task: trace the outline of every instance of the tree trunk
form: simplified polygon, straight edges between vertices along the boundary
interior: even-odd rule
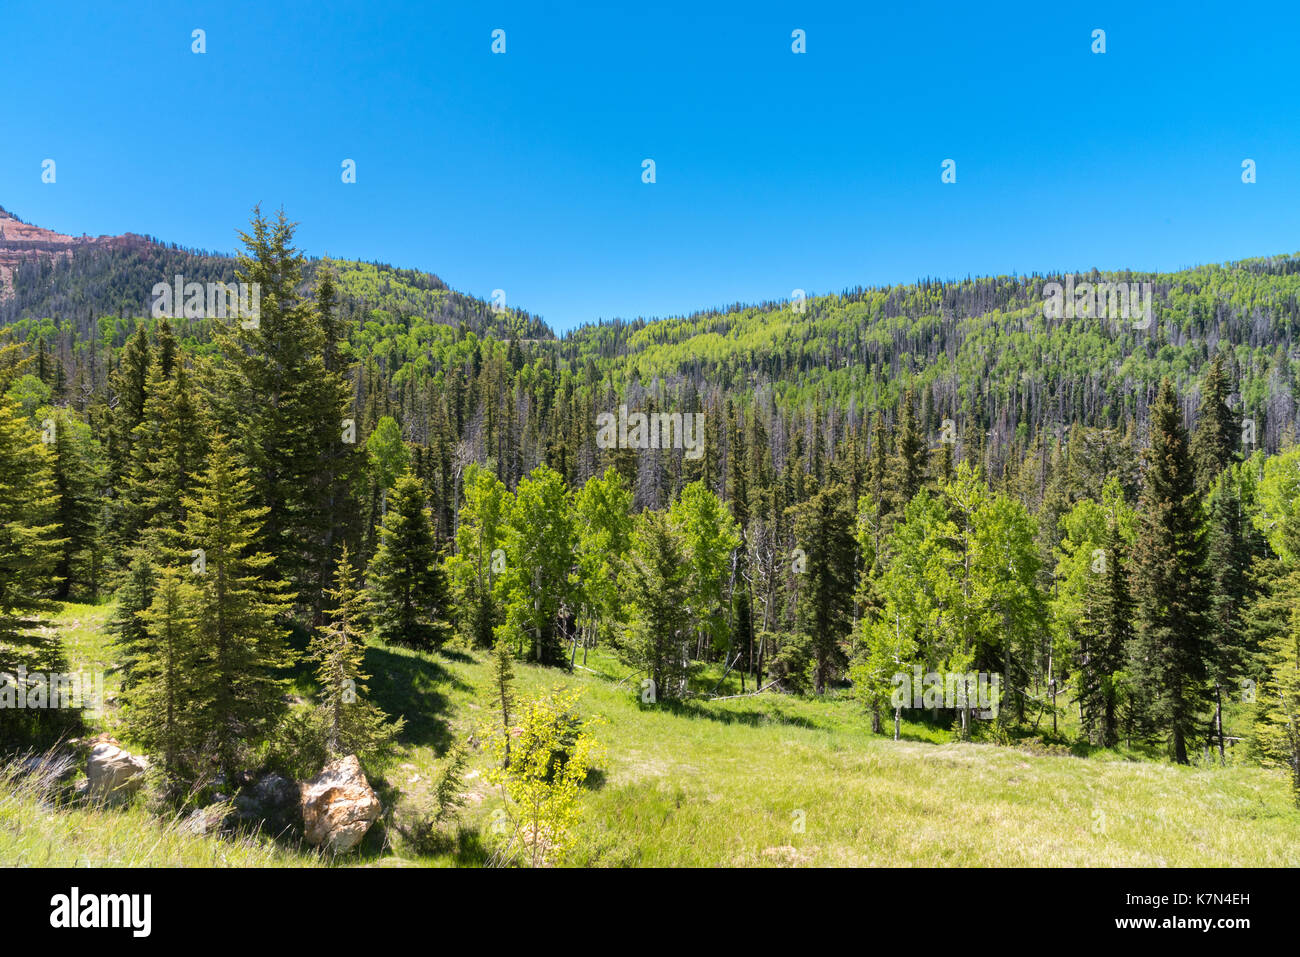
[[[1222,719],[1222,701],[1221,686],[1216,681],[1216,701],[1215,728],[1218,739],[1218,746],[1221,765],[1226,765]]]

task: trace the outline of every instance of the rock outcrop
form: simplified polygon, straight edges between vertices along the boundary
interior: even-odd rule
[[[368,782],[355,755],[349,755],[327,765],[316,778],[301,785],[301,803],[306,841],[313,845],[326,847],[338,854],[357,846],[381,812],[380,801]]]
[[[88,791],[92,796],[119,799],[128,797],[138,791],[144,781],[144,775],[150,765],[146,758],[132,754],[111,741],[100,741],[93,746],[87,764]]]

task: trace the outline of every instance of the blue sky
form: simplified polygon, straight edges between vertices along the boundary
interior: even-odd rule
[[[304,251],[431,270],[455,288],[486,298],[496,288],[561,331],[598,318],[676,315],[708,307],[921,278],[1102,268],[1164,269],[1300,249],[1300,3],[1269,4],[1017,3],[1013,4],[707,3],[586,4],[220,3],[156,4],[32,3],[8,5],[0,80],[0,204],[38,225],[73,233],[143,232],[191,247],[230,251],[253,203],[287,208]],[[1258,183],[1240,182],[1244,158],[1256,160]],[[957,161],[957,183],[940,182],[942,160]],[[192,29],[206,30],[207,53],[191,53]],[[43,159],[56,159],[57,183],[41,183]],[[806,30],[807,53],[791,53],[792,30]],[[342,160],[356,160],[357,183],[341,183]],[[491,53],[492,30],[506,30],[506,54]],[[644,158],[655,159],[657,183],[642,183]],[[1096,28],[1106,30],[1106,53],[1090,52]]]

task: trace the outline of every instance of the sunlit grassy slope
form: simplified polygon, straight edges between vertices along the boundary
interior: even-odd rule
[[[520,664],[517,669],[520,692],[538,695],[559,684],[582,689],[582,708],[603,718],[596,731],[605,758],[584,799],[582,834],[571,863],[594,865],[761,865],[1300,866],[1300,820],[1281,774],[1244,765],[1181,767],[1120,752],[1073,756],[1068,748],[953,743],[945,729],[907,723],[900,743],[872,734],[858,706],[847,698],[819,700],[773,695],[718,701],[695,700],[675,707],[643,705],[626,668],[606,656],[591,656],[587,669],[567,673]],[[453,740],[478,740],[493,716],[487,692],[490,669],[483,653],[426,654],[374,646],[367,657],[372,695],[385,709],[408,719],[401,747],[370,775],[396,798],[395,820],[408,820],[428,808],[432,786]],[[0,802],[0,861],[7,863],[175,863],[288,864],[316,862],[315,854],[262,843],[180,838],[136,808],[128,812],[44,810],[8,789]],[[460,839],[439,856],[418,856],[391,827],[386,842],[374,841],[354,861],[372,866],[479,864],[499,795],[484,783],[488,754],[473,748]],[[74,656],[102,663],[111,657],[100,633],[106,609],[70,604],[60,617]],[[296,679],[298,694],[311,693],[304,674]]]

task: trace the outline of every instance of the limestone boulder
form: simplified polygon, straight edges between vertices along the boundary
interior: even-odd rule
[[[113,742],[101,741],[92,747],[87,764],[88,791],[93,796],[120,799],[128,797],[138,791],[144,781],[144,776],[150,766],[147,758],[132,754]]]
[[[355,755],[349,755],[329,763],[313,780],[301,784],[300,799],[306,840],[312,845],[326,847],[336,853],[347,852],[358,844],[381,813],[380,801],[368,782]]]

